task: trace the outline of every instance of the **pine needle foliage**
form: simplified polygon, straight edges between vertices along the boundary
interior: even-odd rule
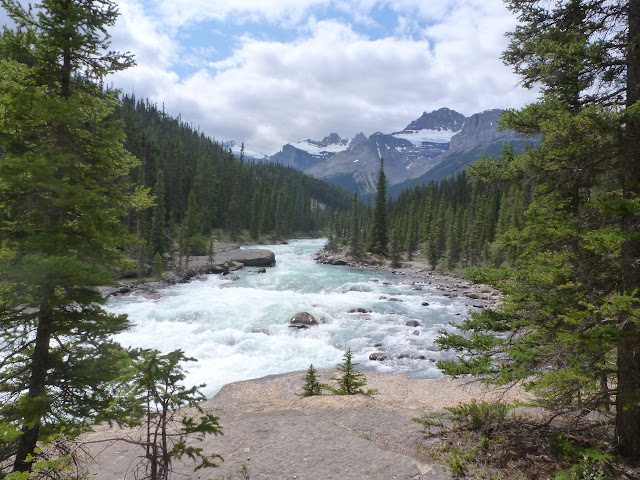
[[[354,370],[358,363],[352,361],[352,353],[350,347],[343,356],[344,362],[335,367],[343,374],[338,377],[332,377],[330,380],[337,382],[337,386],[326,386],[327,390],[336,395],[355,395],[357,394],[372,395],[378,394],[377,390],[373,389],[364,390],[362,389],[367,383],[366,377],[364,373]]]
[[[311,363],[304,378],[305,383],[303,387],[303,393],[298,395],[302,397],[306,397],[322,395],[323,387],[318,378],[316,374],[316,370]]]
[[[504,306],[497,311],[485,310],[466,319],[460,327],[465,335],[447,334],[438,342],[463,352],[457,360],[438,363],[450,375],[472,374],[499,385],[520,383],[534,394],[536,403],[555,412],[613,411],[615,407],[614,443],[622,454],[640,459],[640,189],[640,1],[613,0],[609,2],[578,0],[555,1],[510,0],[507,7],[519,16],[521,24],[509,35],[512,42],[502,58],[521,76],[524,86],[541,88],[541,100],[518,111],[507,111],[501,118],[502,126],[527,135],[538,135],[543,139],[539,147],[497,159],[483,159],[473,166],[474,176],[489,184],[527,184],[532,192],[522,228],[504,232],[514,252],[512,265],[469,272],[475,281],[493,284],[505,294]]]

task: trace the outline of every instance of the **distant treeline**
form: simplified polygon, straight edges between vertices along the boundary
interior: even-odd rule
[[[123,122],[126,136],[125,148],[142,162],[131,173],[132,180],[139,185],[150,189],[155,199],[153,208],[130,214],[127,220],[130,230],[140,234],[142,241],[141,258],[147,262],[157,254],[169,254],[178,243],[184,254],[205,255],[212,232],[222,230],[233,238],[242,234],[251,239],[267,238],[274,240],[300,234],[308,234],[325,230],[334,211],[347,210],[352,199],[348,193],[335,186],[310,177],[288,167],[266,163],[246,162],[203,133],[196,130],[182,120],[170,117],[155,104],[125,94],[115,116]]]
[[[497,266],[516,260],[518,250],[509,239],[510,232],[518,231],[524,226],[526,209],[530,201],[530,190],[520,183],[489,185],[479,180],[473,180],[465,170],[452,177],[403,191],[396,200],[387,200],[388,255],[396,260],[412,260],[417,253],[421,253],[428,261],[432,268],[451,271],[472,266]],[[337,216],[334,220],[332,240],[348,246],[353,253],[361,245],[368,245],[371,234],[371,209],[353,203],[348,215]]]

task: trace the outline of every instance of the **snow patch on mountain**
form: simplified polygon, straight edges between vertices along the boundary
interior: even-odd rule
[[[433,130],[429,129],[423,129],[421,130],[407,130],[400,132],[398,132],[391,134],[395,137],[404,139],[409,141],[416,146],[421,146],[423,142],[436,143],[449,143],[454,135],[459,132],[448,129],[437,129]]]
[[[306,141],[301,141],[294,144],[295,148],[305,151],[313,155],[321,155],[324,153],[337,153],[345,150],[348,148],[348,144],[335,143],[324,146],[318,144],[314,142],[313,143],[308,140],[304,140]]]
[[[231,150],[231,151],[235,156],[240,157],[242,149],[242,143],[239,144],[232,140],[230,141],[222,142],[222,146],[227,150]],[[245,146],[244,153],[244,158],[248,159],[252,158],[256,160],[267,160],[269,156],[263,153],[256,151],[248,149]]]

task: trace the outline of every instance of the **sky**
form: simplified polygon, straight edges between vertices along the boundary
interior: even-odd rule
[[[499,0],[120,0],[118,4],[121,17],[110,31],[112,49],[134,53],[137,65],[106,79],[122,91],[153,102],[214,139],[244,142],[247,151],[271,155],[285,144],[307,139],[319,140],[333,132],[347,139],[362,131],[366,135],[398,131],[425,112],[447,106],[467,116],[492,108],[517,108],[535,100],[536,94],[518,87],[518,78],[499,58],[508,43],[505,33],[514,29],[517,21]],[[1,11],[0,21],[7,16]]]

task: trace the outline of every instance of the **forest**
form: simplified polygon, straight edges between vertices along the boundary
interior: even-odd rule
[[[128,214],[125,221],[130,232],[137,234],[141,240],[132,253],[140,265],[151,264],[156,254],[168,261],[175,255],[207,255],[211,237],[219,234],[236,241],[242,236],[246,241],[271,243],[297,236],[316,235],[325,230],[334,212],[347,209],[351,201],[350,195],[338,187],[305,175],[293,169],[269,163],[245,162],[243,156],[237,157],[217,142],[178,119],[168,116],[155,105],[125,94],[113,115],[114,120],[122,123],[125,136],[125,148],[139,160],[139,164],[129,172],[130,182],[148,190],[153,197],[153,207]]]

